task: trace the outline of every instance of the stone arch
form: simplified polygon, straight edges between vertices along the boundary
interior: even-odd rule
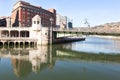
[[[5,30],[1,32],[1,37],[9,37],[9,31],[7,30]]]
[[[20,43],[19,42],[15,42],[15,46],[18,47],[19,47]]]
[[[8,42],[4,42],[3,46],[6,48],[8,48],[9,44]]]
[[[15,30],[11,30],[13,31],[10,31],[10,37],[19,37],[19,31]]]
[[[20,37],[29,37],[30,33],[29,31],[20,31]]]
[[[3,48],[3,42],[0,42],[0,48]]]
[[[35,43],[34,42],[30,42],[30,46],[34,46]]]
[[[26,48],[27,47],[29,46],[29,42],[26,42],[24,43]]]
[[[20,47],[23,47],[24,46],[24,42],[20,42]]]
[[[14,42],[9,42],[9,47],[11,48],[12,47],[13,49],[14,45]]]

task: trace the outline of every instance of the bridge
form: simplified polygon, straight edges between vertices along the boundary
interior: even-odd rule
[[[92,34],[105,35],[120,35],[120,29],[118,28],[119,29],[113,28],[109,28],[95,27],[90,27],[92,28],[86,27],[77,27],[75,28],[66,28],[62,29],[58,28],[53,28],[53,32],[64,33],[74,33],[78,34],[76,33],[83,34],[89,34],[87,35]]]

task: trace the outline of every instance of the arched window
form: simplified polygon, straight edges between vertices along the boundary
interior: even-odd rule
[[[34,21],[34,24],[36,24],[36,21]]]
[[[39,21],[37,21],[37,24],[39,24]]]

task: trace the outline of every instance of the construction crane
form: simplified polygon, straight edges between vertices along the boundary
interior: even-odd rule
[[[84,24],[88,26],[86,27],[90,27],[90,25],[87,18],[86,17]]]

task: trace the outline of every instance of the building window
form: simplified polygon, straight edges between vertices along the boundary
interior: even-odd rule
[[[34,21],[34,24],[36,24],[36,21]]]
[[[25,13],[23,10],[22,14],[24,15]]]
[[[25,10],[25,8],[22,8],[22,10]]]
[[[30,9],[27,10],[30,11]]]
[[[24,22],[25,22],[24,18],[23,21]]]
[[[28,23],[30,23],[30,20],[27,20]]]
[[[46,36],[49,34],[45,33]]]
[[[26,13],[29,15],[30,15],[30,12]]]
[[[39,24],[39,21],[37,21],[37,24]]]
[[[31,17],[29,16],[26,18],[31,19]]]
[[[33,10],[30,11],[33,12]]]
[[[22,16],[24,20],[25,16],[25,15]]]

